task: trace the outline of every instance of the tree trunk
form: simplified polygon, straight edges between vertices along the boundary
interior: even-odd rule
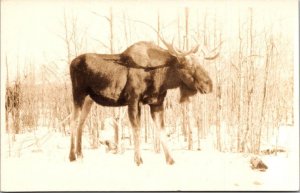
[[[154,141],[154,150],[156,153],[160,153],[160,140],[155,133],[156,131],[156,129],[153,130],[155,130],[154,133],[153,137]],[[158,9],[157,16],[157,44],[159,45],[160,40],[159,35],[160,37],[160,16],[159,11]]]
[[[113,10],[111,6],[110,8],[110,17],[109,21],[110,27],[110,51],[112,55],[114,52],[114,40],[113,25]]]
[[[185,111],[184,115],[187,117],[185,117],[186,123],[186,127],[188,143],[188,150],[192,150],[193,148],[193,133],[191,125],[192,117],[192,110],[191,105],[189,100],[188,102],[184,103],[184,107]],[[188,49],[189,49],[190,44],[189,46],[189,9],[187,6],[185,9],[185,29],[185,48]]]

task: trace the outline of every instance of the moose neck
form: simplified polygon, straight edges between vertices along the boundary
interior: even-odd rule
[[[157,73],[162,77],[164,78],[160,79],[162,78],[155,79],[156,82],[161,85],[163,90],[178,88],[181,84],[183,84],[182,80],[179,78],[177,70],[174,66],[168,66],[170,67],[166,67],[159,70],[161,72]],[[159,82],[161,83],[158,83]]]

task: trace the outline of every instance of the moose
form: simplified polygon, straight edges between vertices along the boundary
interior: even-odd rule
[[[71,117],[71,144],[69,158],[71,162],[82,157],[81,140],[82,142],[82,131],[85,120],[94,102],[100,105],[114,107],[127,106],[129,119],[133,130],[134,146],[134,161],[138,166],[143,163],[140,147],[141,141],[140,131],[141,115],[141,109],[142,105],[149,105],[152,118],[155,124],[156,136],[160,139],[165,155],[166,163],[172,165],[174,160],[168,147],[166,137],[164,126],[164,100],[169,89],[179,88],[181,95],[180,102],[186,101],[191,96],[195,95],[198,91],[203,94],[212,92],[213,86],[212,81],[207,72],[200,64],[200,58],[195,54],[198,50],[199,44],[188,51],[182,51],[162,39],[163,44],[168,48],[164,49],[151,42],[142,41],[134,44],[129,47],[123,52],[119,54],[102,54],[88,53],[80,55],[73,60],[70,65],[70,73],[72,86],[73,102],[74,107]],[[218,55],[204,58],[214,60]],[[80,116],[78,125],[75,124]],[[76,139],[76,150],[75,147],[75,137]]]

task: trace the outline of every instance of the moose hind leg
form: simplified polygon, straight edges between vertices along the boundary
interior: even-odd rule
[[[141,141],[140,130],[140,123],[141,109],[140,104],[134,104],[128,106],[128,113],[130,121],[132,126],[134,138],[134,160],[135,162],[138,166],[143,163],[143,161],[141,157],[140,145]]]
[[[84,124],[84,123],[86,119],[88,114],[89,114],[91,107],[93,103],[92,99],[88,96],[85,99],[81,112],[80,117],[79,124],[77,130],[77,140],[76,151],[77,157],[81,157],[80,158],[83,156],[82,153],[82,131]]]
[[[150,105],[151,115],[153,120],[155,124],[156,133],[157,137],[159,137],[161,145],[162,145],[164,152],[167,164],[171,165],[175,163],[172,157],[169,149],[167,144],[167,140],[165,131],[164,122],[164,112],[163,105]]]
[[[76,160],[75,151],[75,143],[76,129],[75,131],[76,124],[80,109],[77,105],[74,105],[73,111],[71,115],[71,122],[70,126],[71,134],[71,144],[70,148],[69,159],[70,161],[74,161]]]

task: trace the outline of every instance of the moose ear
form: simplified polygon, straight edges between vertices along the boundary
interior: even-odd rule
[[[179,62],[180,66],[184,68],[187,67],[192,68],[193,66],[193,62],[191,57],[189,56],[186,56],[182,57],[177,57],[177,59]]]

